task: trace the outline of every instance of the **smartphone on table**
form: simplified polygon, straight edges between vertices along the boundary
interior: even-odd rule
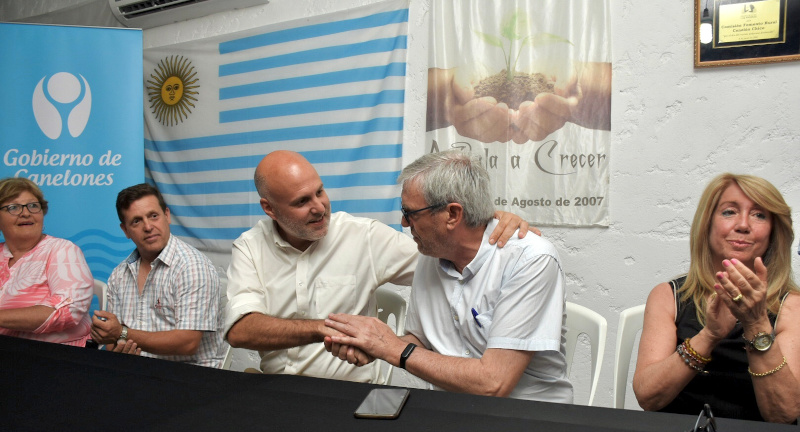
[[[406,401],[410,392],[409,389],[399,388],[376,388],[371,390],[361,404],[356,410],[354,414],[356,418],[385,419],[394,419],[398,417],[402,408]]]

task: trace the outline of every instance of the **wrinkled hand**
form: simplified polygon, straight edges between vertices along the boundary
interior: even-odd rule
[[[562,128],[571,117],[571,112],[578,103],[577,97],[566,98],[553,93],[541,93],[532,101],[526,101],[519,105],[519,109],[512,113],[513,131],[512,140],[518,144],[523,144],[529,141],[541,141],[554,132]]]
[[[711,297],[708,302],[706,309],[706,322],[705,329],[709,331],[711,337],[717,342],[725,338],[733,329],[736,323],[736,319],[726,305],[719,294],[715,293]]]
[[[114,344],[119,339],[122,330],[122,326],[115,314],[104,311],[95,311],[95,314],[92,318],[91,335],[93,340],[98,343],[107,344]],[[99,319],[104,317],[106,321]]]
[[[744,328],[748,329],[754,326],[763,325],[765,319],[768,323],[766,303],[767,291],[767,269],[761,258],[757,257],[754,263],[755,273],[737,259],[722,261],[726,270],[716,274],[718,282],[715,286],[716,291],[735,318],[739,320]],[[740,294],[743,296],[737,301],[732,300]]]
[[[359,349],[355,347],[332,342],[332,337],[337,336],[344,336],[344,334],[330,327],[323,324],[322,328],[324,336],[322,340],[327,351],[335,357],[354,365],[359,366],[363,366],[375,360]]]
[[[554,93],[541,93],[532,101],[523,102],[517,111],[512,113],[514,143],[521,144],[530,140],[540,141],[570,122],[589,129],[610,130],[611,82],[611,63],[584,63],[578,73],[572,76],[563,87],[557,86]]]
[[[137,345],[134,341],[130,340],[115,344],[111,350],[112,352],[116,352],[125,354],[140,355],[142,350]]]
[[[474,98],[474,89],[473,85],[479,81],[478,77],[473,76],[461,69],[446,70],[429,68],[428,114],[429,118],[427,128],[431,130],[449,125],[454,126],[459,135],[486,143],[510,141],[512,132],[510,111],[506,103],[500,103],[492,97]],[[432,118],[441,115],[437,110],[443,111],[443,121]]]
[[[460,135],[478,140],[485,143],[500,142],[507,142],[511,136],[511,123],[509,107],[504,103],[500,103],[493,97],[474,98],[474,92],[473,83],[479,81],[460,73],[455,73],[452,82],[452,98],[446,102],[446,114],[448,119]]]
[[[330,336],[326,336],[324,339],[324,345],[327,351],[331,353],[333,356],[356,366],[364,366],[374,361],[374,358],[368,355],[359,349],[354,347],[333,342]]]
[[[331,343],[352,346],[358,348],[372,358],[386,359],[393,349],[399,353],[405,345],[388,326],[377,318],[354,315],[340,314],[331,314],[325,321],[325,325],[342,333],[345,336],[331,336]]]
[[[603,62],[584,63],[577,75],[573,76],[565,87],[557,90],[556,94],[566,98],[575,97],[575,103],[570,105],[570,117],[569,121],[585,128],[601,130],[610,130],[611,89],[612,77],[611,63]]]

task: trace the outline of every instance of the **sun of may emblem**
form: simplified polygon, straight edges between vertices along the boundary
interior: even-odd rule
[[[157,120],[166,126],[172,126],[182,122],[191,113],[197,99],[199,85],[197,75],[190,61],[182,56],[171,56],[161,60],[147,81],[147,89],[149,97],[150,108]]]

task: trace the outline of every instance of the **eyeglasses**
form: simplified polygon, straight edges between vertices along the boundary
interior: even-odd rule
[[[716,432],[716,422],[710,407],[709,404],[704,404],[704,406],[698,417],[694,427],[686,432]]]
[[[436,204],[438,205],[433,205],[416,210],[410,211],[407,210],[403,207],[400,208],[403,217],[404,217],[406,221],[409,225],[411,224],[410,217],[412,215],[423,211],[426,210],[443,207],[447,204]]]
[[[31,214],[38,213],[42,211],[42,207],[40,202],[32,202],[25,204],[11,204],[1,207],[0,208],[1,209],[6,211],[10,214],[15,216],[20,215],[25,207],[26,207]]]

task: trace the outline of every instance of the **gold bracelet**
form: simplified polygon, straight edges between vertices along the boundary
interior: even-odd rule
[[[770,375],[775,373],[782,369],[787,363],[785,357],[786,356],[784,356],[781,364],[779,365],[775,368],[771,370],[767,371],[763,373],[754,373],[748,366],[748,371],[751,376],[756,377],[762,377]]]
[[[690,354],[697,359],[702,363],[707,363],[711,361],[713,357],[704,357],[698,353],[691,347],[690,342],[690,338],[686,338],[684,342],[685,342],[685,347],[688,353]]]

